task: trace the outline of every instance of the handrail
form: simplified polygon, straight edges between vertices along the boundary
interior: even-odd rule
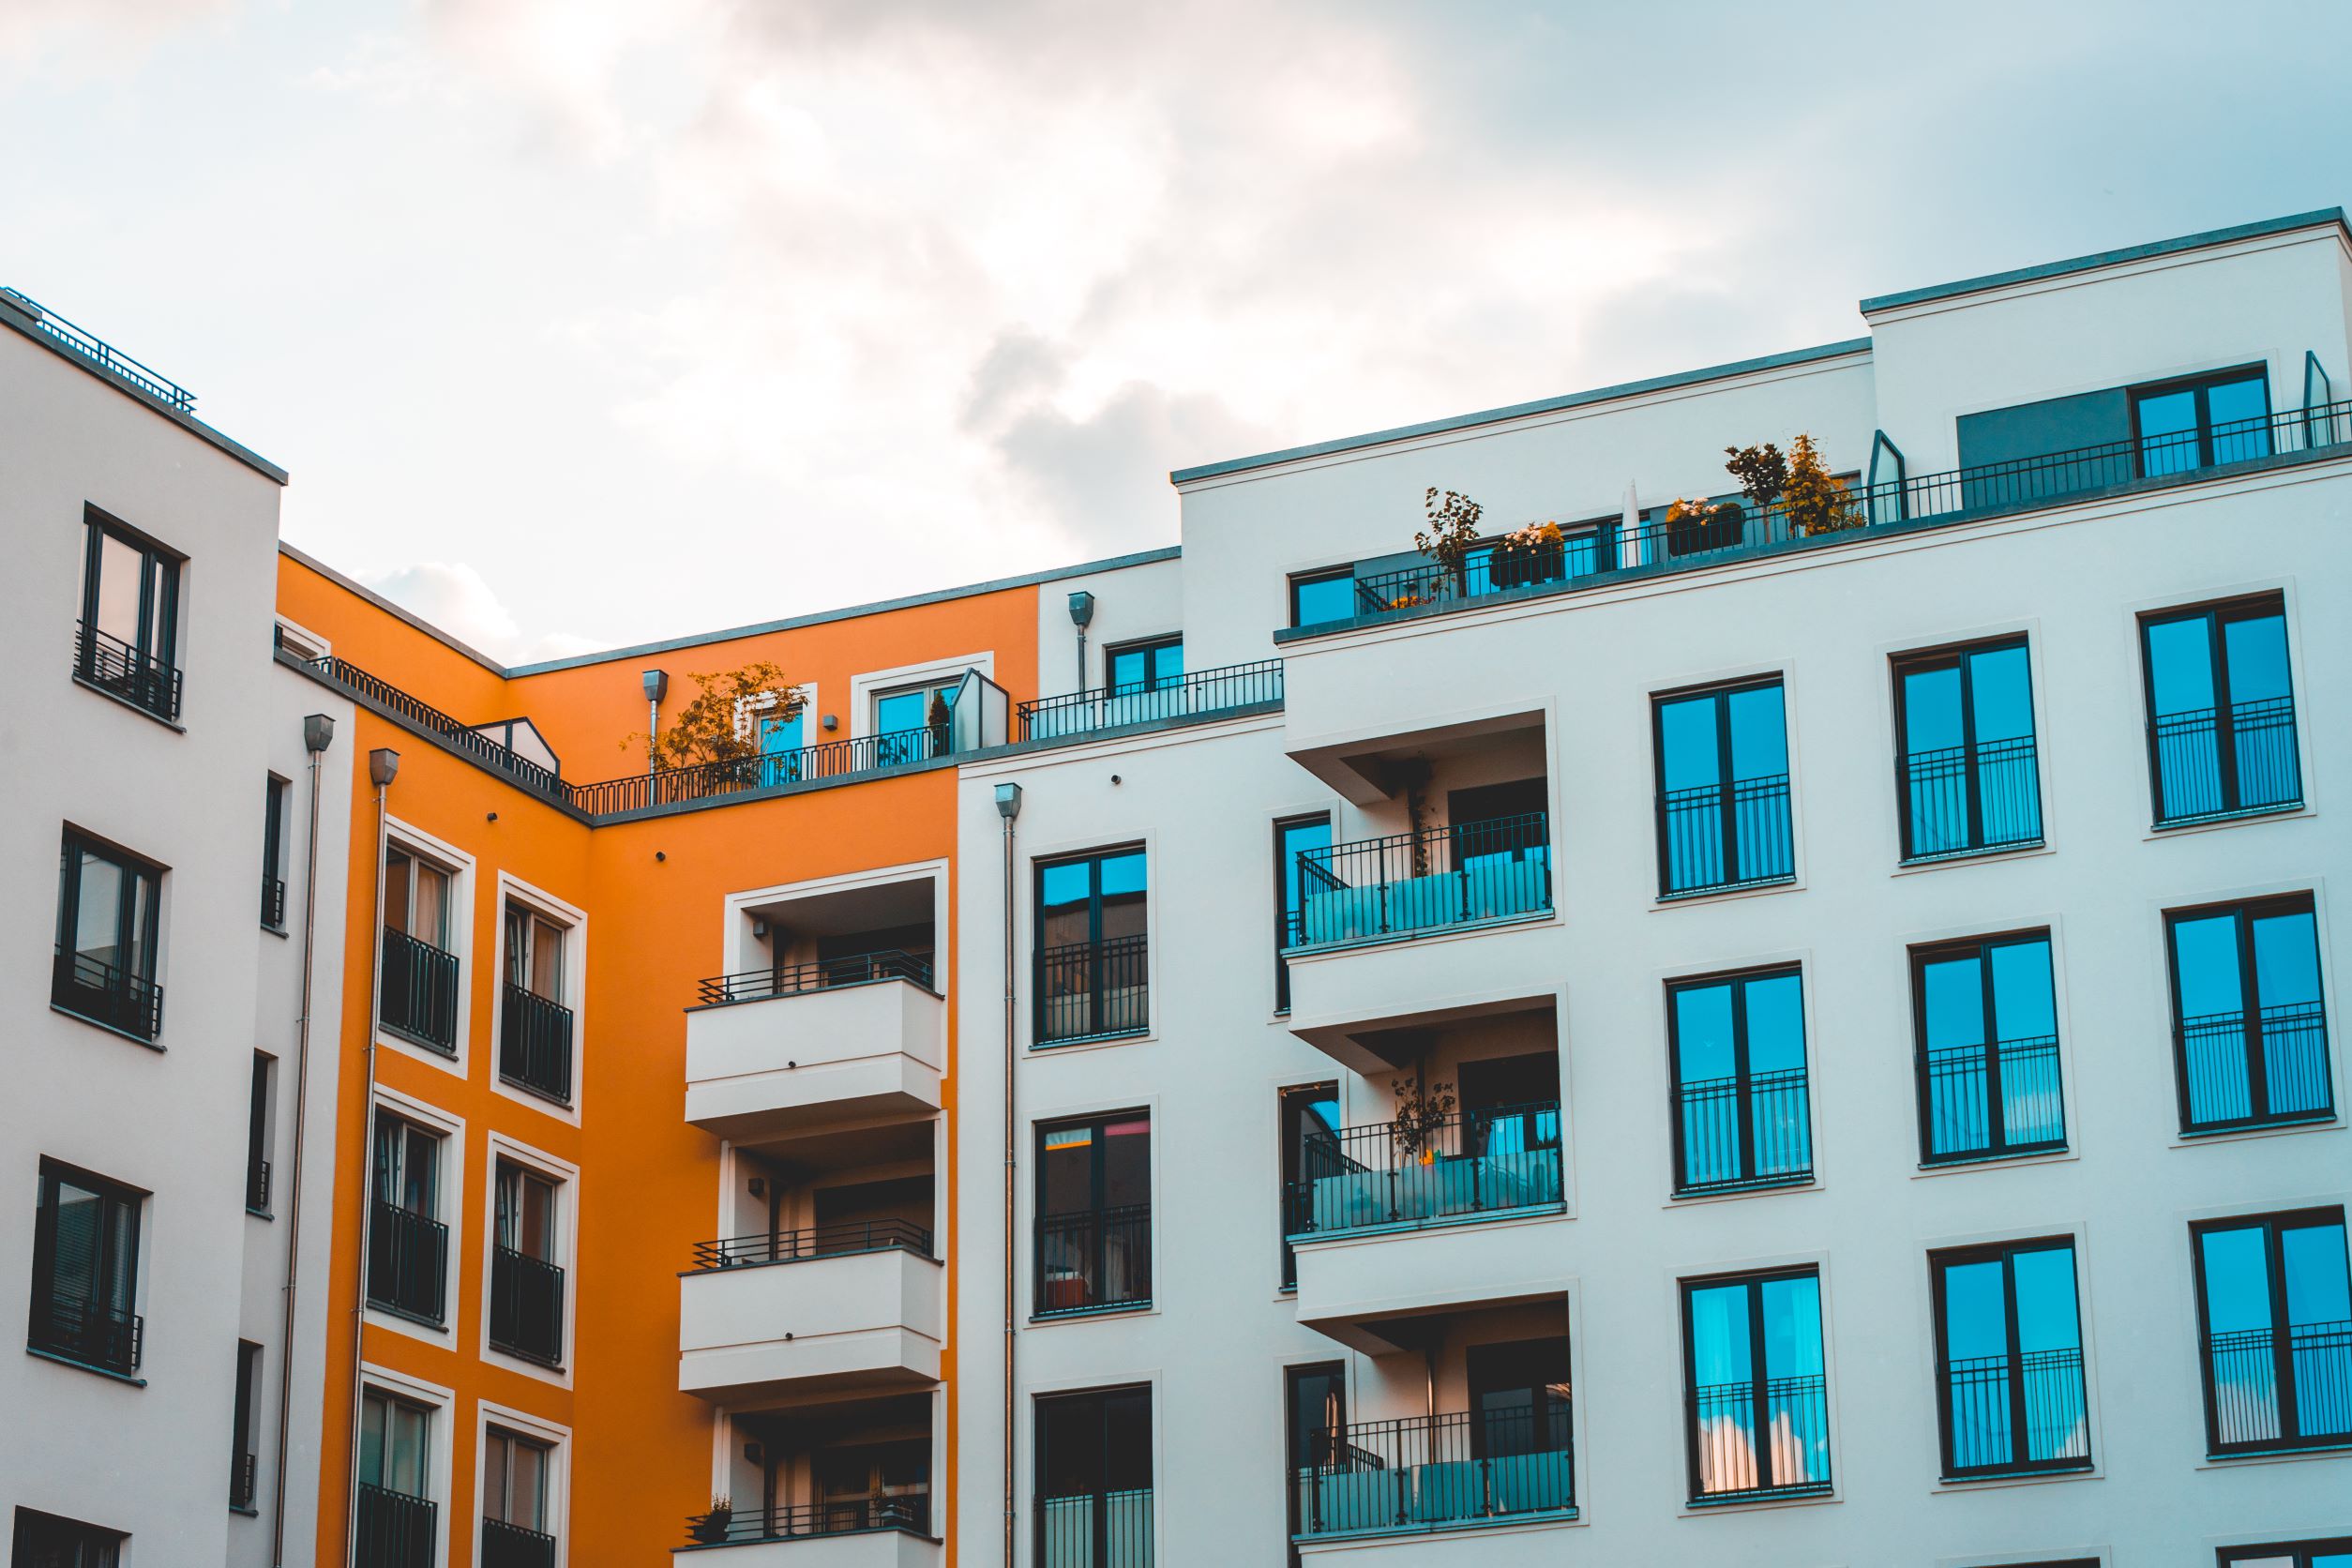
[[[852,737],[798,748],[650,772],[568,787],[570,804],[593,816],[821,780],[839,780],[952,756],[955,749],[952,726],[945,724]]]
[[[56,1005],[102,1024],[152,1041],[159,1033],[164,988],[152,980],[88,954],[59,948],[54,951],[52,1000]],[[95,1004],[81,1005],[83,996],[97,993]]]
[[[177,722],[182,707],[184,680],[182,671],[158,656],[146,652],[85,622],[77,622],[75,671],[81,679],[167,721]]]
[[[0,295],[29,318],[38,330],[73,354],[130,383],[168,405],[184,413],[192,412],[196,401],[195,394],[13,288],[0,287]]]
[[[571,791],[555,772],[481,734],[476,729],[338,656],[328,655],[297,662],[354,696],[398,715],[527,789],[567,805],[571,803]]]
[[[893,948],[788,966],[777,966],[705,978],[697,983],[701,1005],[710,1006],[761,1000],[892,979],[902,979],[933,989],[932,960]]]
[[[1033,700],[1017,705],[1021,741],[1054,738],[1174,718],[1206,717],[1283,701],[1283,661],[1274,658],[1198,671],[1166,684],[1133,682]]]
[[[927,1492],[905,1495],[803,1504],[779,1504],[686,1516],[688,1541],[696,1545],[735,1545],[798,1538],[894,1530],[928,1534],[930,1513]]]
[[[932,1231],[912,1222],[896,1219],[833,1222],[796,1229],[700,1242],[692,1248],[696,1273],[752,1265],[793,1262],[900,1249],[927,1259],[934,1257]]]

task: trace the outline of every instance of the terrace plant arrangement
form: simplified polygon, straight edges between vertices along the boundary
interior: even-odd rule
[[[1435,1140],[1454,1113],[1456,1103],[1451,1083],[1438,1082],[1424,1088],[1417,1080],[1392,1079],[1391,1090],[1396,1100],[1391,1134],[1402,1163],[1432,1165],[1436,1157]]]
[[[1843,483],[1834,476],[1812,436],[1802,432],[1795,437],[1787,455],[1772,443],[1743,448],[1726,447],[1726,470],[1740,481],[1741,495],[1760,512],[1779,506],[1794,536],[1808,536],[1862,526],[1866,519]]]
[[[1741,542],[1745,515],[1740,504],[1729,502],[1717,503],[1702,499],[1676,499],[1667,509],[1666,520],[1668,553],[1678,556],[1703,550],[1727,548]]]
[[[1483,506],[1469,496],[1450,490],[1440,492],[1433,486],[1425,492],[1425,514],[1429,526],[1414,535],[1415,548],[1436,564],[1444,579],[1459,582],[1465,574],[1470,550],[1478,543]]]
[[[651,750],[656,769],[678,769],[746,760],[761,755],[757,727],[747,736],[739,730],[736,719],[737,703],[776,694],[775,703],[761,710],[761,716],[787,721],[804,710],[806,691],[787,681],[781,669],[772,661],[758,660],[730,671],[690,673],[698,692],[654,738]],[[644,745],[649,737],[641,731],[625,736],[620,745],[626,751]]]
[[[1487,568],[1496,588],[1505,588],[1541,581],[1559,576],[1565,535],[1555,520],[1529,523],[1503,535],[1497,544]]]

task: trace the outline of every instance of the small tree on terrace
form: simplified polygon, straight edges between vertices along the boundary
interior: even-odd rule
[[[656,769],[676,769],[741,760],[761,754],[757,721],[767,718],[789,719],[803,711],[806,692],[788,682],[776,663],[761,659],[730,671],[690,673],[687,678],[698,687],[696,696],[676,712],[653,743],[652,753]],[[737,704],[769,693],[776,694],[774,705],[752,713],[748,734],[737,732]],[[622,748],[633,749],[645,744],[647,735],[641,731],[624,738]]]

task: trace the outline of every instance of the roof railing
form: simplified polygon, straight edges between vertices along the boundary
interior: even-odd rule
[[[36,329],[74,354],[179,411],[192,412],[196,400],[193,393],[13,288],[0,287],[0,297],[30,319]]]

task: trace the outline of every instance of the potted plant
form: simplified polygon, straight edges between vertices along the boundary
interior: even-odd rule
[[[1450,1084],[1440,1081],[1425,1089],[1417,1080],[1393,1079],[1391,1087],[1396,1102],[1392,1134],[1401,1163],[1433,1165],[1436,1157],[1435,1140],[1453,1115],[1456,1102]]]
[[[1440,582],[1449,585],[1458,594],[1463,588],[1469,552],[1478,543],[1478,527],[1484,507],[1466,495],[1449,490],[1441,493],[1433,486],[1425,492],[1425,512],[1429,527],[1414,535],[1415,546],[1438,566]]]
[[[1745,513],[1739,504],[1731,502],[1716,503],[1701,499],[1678,499],[1669,505],[1666,519],[1667,553],[1675,557],[1737,546],[1743,536]]]
[[[1502,589],[1557,580],[1564,576],[1564,536],[1556,520],[1545,520],[1526,525],[1504,535],[1496,546],[1488,563],[1488,574],[1495,588]]]
[[[714,1496],[709,1512],[690,1522],[690,1535],[699,1544],[720,1544],[726,1541],[731,1522],[732,1511],[731,1497]]]
[[[1782,508],[1793,535],[1807,536],[1861,527],[1867,520],[1844,483],[1834,476],[1809,435],[1801,433],[1794,439],[1789,452],[1787,475],[1782,495]]]

